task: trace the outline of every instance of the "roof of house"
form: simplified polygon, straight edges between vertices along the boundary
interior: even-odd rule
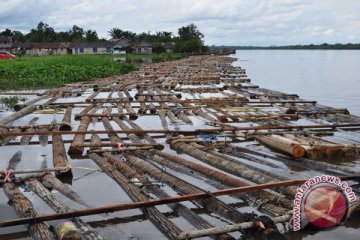
[[[53,49],[64,48],[68,48],[72,47],[75,43],[69,42],[37,42],[33,43],[16,43],[15,42],[14,47],[18,48],[31,49],[31,48],[36,49]]]
[[[138,42],[133,45],[135,47],[153,47],[154,45],[154,44],[150,42],[142,41],[143,42]]]
[[[11,36],[0,36],[0,41],[3,42],[11,42],[12,38]]]
[[[82,43],[77,43],[72,47],[81,48],[95,48],[93,47],[101,48],[105,48],[112,47],[116,44],[115,43],[109,42],[80,42]]]

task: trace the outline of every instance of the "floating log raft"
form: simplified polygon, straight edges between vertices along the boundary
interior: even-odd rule
[[[338,177],[343,181],[353,180],[347,184],[354,189],[352,197],[356,197],[360,191],[356,183],[359,179],[356,163],[359,158],[360,142],[360,117],[352,115],[345,109],[337,109],[319,105],[313,100],[305,100],[294,94],[288,94],[262,88],[252,84],[244,69],[230,65],[236,59],[220,56],[193,56],[176,61],[144,65],[129,74],[99,79],[95,82],[68,84],[53,91],[49,91],[19,107],[18,111],[0,120],[0,142],[6,152],[21,149],[38,152],[53,162],[54,167],[48,168],[44,165],[39,168],[32,154],[22,160],[32,169],[15,170],[19,153],[13,158],[7,170],[0,170],[0,183],[9,198],[0,200],[1,205],[10,199],[20,218],[0,222],[0,227],[27,224],[33,239],[53,239],[53,234],[47,229],[46,222],[53,220],[70,219],[77,225],[84,239],[103,239],[90,226],[101,226],[103,234],[109,231],[120,231],[124,223],[130,224],[141,217],[146,230],[152,228],[152,238],[184,239],[208,236],[217,239],[237,239],[250,231],[255,232],[264,224],[265,232],[274,231],[281,239],[285,238],[278,230],[255,219],[266,219],[274,225],[279,222],[287,225],[298,185],[303,184],[309,176],[328,174]],[[109,187],[111,182],[128,195],[131,202],[119,202],[109,194],[102,194],[103,200],[119,203],[92,208],[87,203],[98,201],[100,189]],[[25,184],[43,200],[34,206],[48,206],[56,212],[38,216],[29,199],[18,188]],[[78,217],[138,208],[144,214],[132,216],[130,210],[125,220],[120,214],[107,216],[106,220],[91,219],[92,223],[87,223]],[[74,211],[65,205],[67,197],[86,208]],[[360,210],[359,203],[351,203],[350,214]],[[48,114],[37,122],[35,114]],[[68,161],[67,154],[78,161]],[[226,222],[226,226],[219,226],[218,222]],[[166,210],[157,206],[167,204]],[[63,183],[66,179],[73,187]],[[131,234],[131,226],[126,230]]]

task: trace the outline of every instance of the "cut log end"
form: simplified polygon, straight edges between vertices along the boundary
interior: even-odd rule
[[[69,156],[72,158],[77,157],[81,157],[84,151],[84,148],[83,147],[71,146],[70,147],[68,151]]]
[[[306,152],[304,148],[300,146],[294,146],[292,154],[295,158],[300,158],[304,157],[305,153]]]
[[[63,124],[60,124],[59,130],[62,131],[71,131],[72,129],[71,125],[66,123],[61,123]]]

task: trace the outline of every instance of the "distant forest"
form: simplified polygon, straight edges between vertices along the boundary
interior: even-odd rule
[[[330,44],[324,43],[322,44],[317,44],[319,45],[314,44],[304,45],[298,45],[278,46],[268,46],[264,47],[258,46],[227,46],[225,47],[237,50],[238,50],[267,49],[317,49],[332,49],[336,50],[347,49],[360,49],[360,43],[355,43],[339,44],[341,43],[334,44]]]
[[[154,51],[155,51],[163,46],[157,43],[166,42],[172,42],[176,44],[174,51],[184,53],[196,53],[207,52],[208,48],[204,44],[204,35],[200,32],[195,24],[189,24],[189,25],[178,28],[178,34],[176,37],[172,32],[160,31],[155,33],[147,32],[137,33],[130,31],[126,31],[116,27],[109,30],[108,33],[112,39],[119,39],[124,38],[132,43],[146,41],[154,43]],[[33,28],[27,33],[23,33],[17,30],[5,29],[4,31],[0,31],[0,36],[11,36],[14,43],[19,42],[25,42],[29,43],[40,42],[87,42],[108,41],[105,39],[99,37],[96,31],[91,29],[87,30],[75,25],[67,31],[56,31],[46,23],[40,21],[37,26]]]

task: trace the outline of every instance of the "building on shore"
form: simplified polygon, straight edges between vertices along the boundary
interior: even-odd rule
[[[0,36],[0,51],[11,51],[12,45],[12,37],[10,36]]]

